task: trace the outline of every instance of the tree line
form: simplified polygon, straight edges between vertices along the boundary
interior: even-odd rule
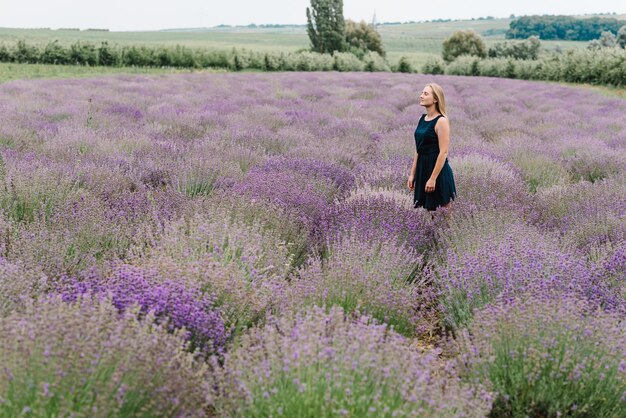
[[[626,86],[626,26],[622,26],[618,31],[618,37],[607,31],[603,32],[599,39],[592,40],[586,49],[573,50],[566,53],[558,52],[542,52],[540,39],[534,35],[523,41],[507,41],[495,43],[488,48],[480,35],[472,30],[455,32],[442,43],[442,57],[431,58],[422,68],[422,73],[476,76],[483,76],[562,81],[620,86]]]
[[[396,66],[390,66],[385,59],[376,52],[368,51],[358,56],[348,52],[338,52],[333,55],[307,51],[285,53],[268,51],[264,52],[233,48],[228,50],[211,50],[185,47],[180,45],[151,47],[145,46],[111,44],[105,41],[98,44],[82,41],[78,41],[68,45],[64,45],[55,40],[43,45],[31,44],[21,40],[14,44],[0,44],[0,62],[15,63],[73,65],[125,67],[192,68],[214,68],[235,71],[244,70],[279,71],[396,71]]]
[[[588,41],[598,38],[605,30],[616,34],[622,26],[626,25],[626,21],[613,18],[592,17],[583,19],[570,16],[535,15],[533,16],[524,16],[510,22],[509,29],[505,35],[507,39],[524,39],[530,36],[537,36],[543,40],[559,40]]]

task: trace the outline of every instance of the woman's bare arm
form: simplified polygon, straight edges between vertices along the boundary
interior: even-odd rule
[[[447,118],[443,117],[438,120],[436,125],[435,130],[438,136],[439,152],[435,166],[431,175],[429,179],[436,181],[436,180],[442,169],[446,159],[448,155],[449,145],[449,138],[450,132],[449,123]]]
[[[412,167],[410,171],[408,180],[407,185],[407,187],[411,190],[413,190],[414,186],[414,179],[416,172],[418,157],[418,153],[416,152],[415,151]]]
[[[438,141],[440,150],[437,159],[435,166],[432,173],[425,186],[425,192],[429,193],[435,191],[436,187],[436,180],[442,169],[448,154],[449,138],[449,124],[447,118],[442,117],[436,122],[435,131],[438,136]]]

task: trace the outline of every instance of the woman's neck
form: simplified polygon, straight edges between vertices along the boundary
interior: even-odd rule
[[[438,115],[439,113],[434,105],[433,105],[426,107],[426,116],[432,119],[434,117]]]

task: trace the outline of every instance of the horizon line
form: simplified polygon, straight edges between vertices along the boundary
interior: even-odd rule
[[[106,28],[86,27],[88,28],[58,27],[54,28],[50,27],[0,27],[0,29],[42,30],[92,31],[123,32],[149,32],[172,31],[187,30],[185,31],[218,29],[225,28],[262,28],[267,27],[271,29],[273,27],[299,27],[306,26],[308,23],[252,23],[246,24],[228,24],[222,23],[214,26],[194,27],[163,28],[159,29],[141,29],[119,30],[113,30]],[[527,16],[605,16],[622,15],[626,13],[612,11],[614,12],[584,13],[586,14],[535,14],[519,15],[511,14],[507,17],[484,16],[452,19],[453,18],[441,18],[425,20],[391,21],[377,22],[376,25],[396,25],[422,23],[430,23],[451,22],[464,21],[487,20],[504,20]]]

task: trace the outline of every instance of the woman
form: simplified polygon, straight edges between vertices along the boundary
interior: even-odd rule
[[[407,185],[410,190],[414,190],[414,207],[423,207],[430,211],[434,211],[438,207],[448,207],[457,195],[452,171],[447,160],[449,144],[449,123],[446,115],[444,94],[442,89],[437,83],[429,83],[424,88],[420,96],[419,103],[426,108],[426,113],[421,116],[414,134],[416,146],[413,163],[409,176]]]

